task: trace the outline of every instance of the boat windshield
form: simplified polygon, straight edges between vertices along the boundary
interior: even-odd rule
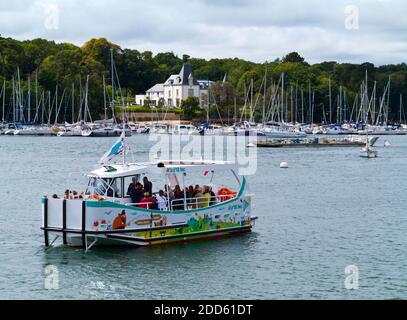
[[[86,192],[87,195],[95,194],[97,195],[104,196],[109,188],[109,186],[106,181],[105,181],[102,179],[91,177],[89,180],[88,186]]]

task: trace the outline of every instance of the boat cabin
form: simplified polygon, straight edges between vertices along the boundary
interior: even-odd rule
[[[212,206],[236,198],[242,188],[243,180],[238,176],[235,165],[224,162],[174,162],[168,161],[155,163],[143,163],[120,165],[112,165],[101,167],[88,175],[89,180],[86,192],[86,196],[98,200],[105,200],[124,205],[153,209],[173,211],[180,211]],[[145,187],[145,177],[152,185],[152,193],[146,196],[156,198],[160,194],[160,200],[166,202],[158,208],[152,203],[134,202],[131,191],[138,183]],[[140,190],[145,195],[146,190]],[[208,192],[212,195],[208,198]]]

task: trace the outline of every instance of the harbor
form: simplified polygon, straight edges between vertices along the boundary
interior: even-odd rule
[[[75,301],[95,317],[121,313],[147,319],[231,318],[260,319],[262,311],[271,314],[280,302],[284,311],[298,310],[285,301],[312,301],[407,300],[407,103],[407,85],[405,1],[315,1],[305,4],[290,0],[188,1],[74,1],[3,1],[0,12],[0,195],[0,300],[10,300],[11,312],[26,310],[32,315],[37,304],[43,316],[53,303],[78,313]],[[313,303],[312,317],[320,308]]]

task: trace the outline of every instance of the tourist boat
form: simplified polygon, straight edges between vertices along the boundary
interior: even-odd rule
[[[145,163],[126,163],[103,165],[88,175],[89,179],[87,189],[81,199],[74,199],[70,197],[60,198],[55,195],[51,197],[46,196],[42,198],[43,229],[46,246],[51,246],[59,237],[65,245],[83,248],[88,251],[92,246],[117,245],[151,246],[204,239],[240,235],[251,231],[257,218],[251,215],[252,197],[249,192],[246,178],[238,175],[237,167],[233,164],[225,162],[199,161],[168,161]],[[156,209],[152,203],[144,203],[144,207],[137,203],[133,203],[127,192],[127,184],[134,180],[141,181],[147,176],[153,183],[153,187],[160,185],[168,187],[153,188],[153,192],[164,188],[168,194],[177,185],[183,187],[186,179],[191,183],[204,180],[212,187],[213,195],[207,203],[202,197],[188,199],[186,195],[175,200],[167,199],[161,205],[161,210]],[[214,185],[217,176],[221,184]]]

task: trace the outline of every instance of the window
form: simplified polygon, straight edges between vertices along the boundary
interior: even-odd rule
[[[176,96],[179,97],[179,89],[177,89],[176,92]]]
[[[168,91],[168,96],[171,97],[171,91],[172,90]]]
[[[107,196],[110,197],[118,198],[122,198],[122,193],[123,195],[122,188],[122,178],[116,178],[112,179],[106,179],[105,181],[109,186],[109,187],[107,191]]]
[[[192,89],[188,89],[188,97],[190,97],[194,96],[194,90]]]
[[[135,180],[135,182],[140,182],[140,175],[134,175],[136,176],[125,177],[124,180],[124,185],[125,193],[124,197],[130,197],[130,192],[132,187],[133,181],[134,178]]]
[[[105,195],[108,189],[108,185],[107,184],[104,180],[96,178],[90,178],[86,192],[86,195],[90,195],[94,194],[98,195],[103,196]]]

